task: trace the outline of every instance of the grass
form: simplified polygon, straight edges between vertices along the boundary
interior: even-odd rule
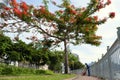
[[[75,77],[75,75],[71,74],[55,74],[51,75],[28,75],[14,76],[0,76],[0,80],[63,80],[68,78]]]
[[[72,74],[56,74],[52,72],[54,71],[48,70],[39,70],[27,68],[16,67],[14,66],[9,66],[4,64],[0,64],[0,80],[62,80],[76,76]]]

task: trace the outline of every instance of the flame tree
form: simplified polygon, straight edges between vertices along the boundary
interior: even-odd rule
[[[103,24],[110,18],[114,18],[115,14],[114,12],[110,12],[108,16],[109,17],[104,17],[101,19],[96,15],[94,14],[99,11],[100,11],[100,9],[104,8],[112,3],[111,2],[110,0],[90,0],[89,4],[85,7],[75,7],[75,5],[72,5],[69,0],[62,0],[62,2],[61,4],[57,4],[57,3],[53,1],[43,0],[43,3],[45,4],[38,6],[40,7],[35,7],[24,2],[23,1],[19,3],[15,0],[11,0],[9,1],[10,7],[3,6],[3,9],[0,14],[3,22],[0,24],[0,28],[3,30],[9,31],[12,32],[18,32],[18,37],[20,33],[23,32],[27,31],[33,28],[38,32],[43,35],[43,39],[45,39],[40,43],[47,46],[54,45],[56,45],[62,42],[64,43],[64,48],[65,56],[64,54],[65,60],[65,73],[68,73],[68,61],[67,44],[70,43],[75,44],[73,45],[82,44],[89,44],[98,46],[100,43],[101,36],[96,35],[96,31],[97,31],[99,25]],[[49,9],[48,2],[51,2],[53,5],[58,7],[59,9],[52,13]],[[30,38],[27,39],[31,39],[34,41],[38,41],[37,37],[35,36],[33,36]],[[6,29],[4,28],[8,27],[11,29]],[[19,37],[14,38],[17,40],[18,38]]]

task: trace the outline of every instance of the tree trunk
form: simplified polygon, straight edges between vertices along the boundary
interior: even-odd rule
[[[68,67],[69,69],[68,64],[68,57],[67,46],[66,39],[64,42],[64,49],[65,57],[64,55],[65,59],[64,65],[65,67],[65,74],[68,74]]]

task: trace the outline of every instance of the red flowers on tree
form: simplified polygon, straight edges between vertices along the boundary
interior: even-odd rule
[[[105,4],[110,5],[111,4],[111,0],[107,0],[107,3]]]
[[[109,15],[110,18],[114,18],[115,16],[115,12],[111,12]]]
[[[96,22],[98,20],[98,16],[93,16]]]
[[[24,12],[23,10],[22,15],[27,16],[27,12],[25,10]]]
[[[74,15],[77,13],[76,10],[70,10],[70,13]]]
[[[5,10],[10,10],[10,8],[8,7],[4,7]]]
[[[21,4],[21,8],[25,11],[27,11],[29,8],[25,2],[22,2]]]
[[[46,13],[46,10],[44,6],[40,6],[40,12],[44,14]]]
[[[11,0],[10,2],[13,7],[18,7],[18,4],[16,0]]]
[[[104,5],[101,1],[100,4],[97,6],[98,10],[104,8]]]
[[[110,5],[111,4],[111,0],[107,0],[107,1],[104,5],[103,1],[104,3],[104,0],[100,1],[102,0],[99,0],[99,4],[97,6],[98,10],[103,8],[107,5]],[[98,2],[98,1],[97,0],[97,2]]]
[[[29,12],[30,8],[29,7],[25,2],[17,3],[16,0],[11,0],[10,3],[10,4],[13,8],[12,11],[13,9],[13,13],[21,19],[23,20],[28,19],[30,19],[27,17],[30,17],[30,13]],[[7,7],[6,9],[8,10]]]
[[[15,14],[16,15],[20,17],[21,19],[22,14],[20,10],[18,8],[14,8],[13,10]]]

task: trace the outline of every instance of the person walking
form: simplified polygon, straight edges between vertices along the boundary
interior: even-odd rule
[[[90,67],[86,62],[85,64],[87,69],[88,75],[89,77],[90,75]]]

